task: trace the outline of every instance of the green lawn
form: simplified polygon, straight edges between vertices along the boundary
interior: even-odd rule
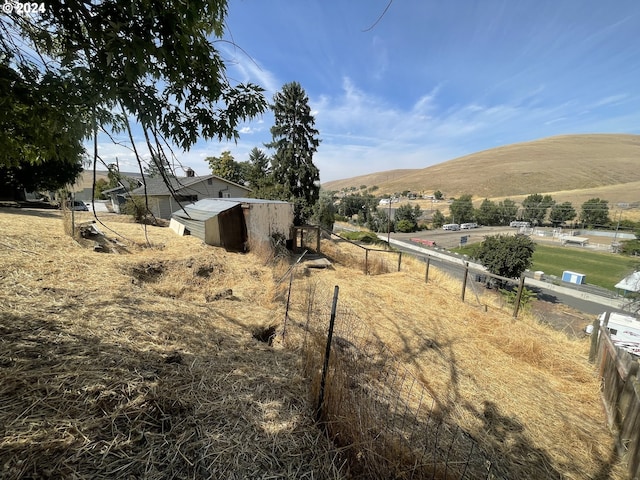
[[[615,284],[632,272],[637,261],[629,257],[615,254],[594,252],[575,248],[537,244],[533,259],[532,270],[541,270],[547,275],[555,275],[561,278],[563,271],[568,270],[584,274],[587,283],[597,285],[615,291]]]
[[[589,250],[567,247],[542,245],[538,243],[533,258],[533,264],[530,270],[535,271],[542,271],[547,275],[554,275],[561,279],[563,271],[567,270],[585,274],[586,283],[600,286],[615,291],[615,284],[634,271],[634,266],[638,265],[638,260],[630,257],[616,254],[594,252]],[[453,250],[459,253],[472,255],[473,245]]]

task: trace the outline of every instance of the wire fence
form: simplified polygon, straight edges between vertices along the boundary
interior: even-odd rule
[[[289,296],[292,300],[291,314],[282,338],[300,345],[302,374],[309,379],[311,400],[317,405],[317,418],[327,434],[347,457],[354,478],[381,479],[489,479],[508,478],[493,458],[482,449],[473,437],[440,411],[435,400],[417,377],[398,361],[394,357],[381,341],[372,335],[367,325],[352,310],[340,306],[338,286],[333,292],[319,291],[318,286],[300,281],[289,282]]]

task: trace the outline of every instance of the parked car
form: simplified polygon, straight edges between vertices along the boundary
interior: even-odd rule
[[[69,210],[78,211],[89,211],[88,207],[87,206],[84,202],[77,200],[72,200],[74,201],[69,201],[65,202],[65,208]]]

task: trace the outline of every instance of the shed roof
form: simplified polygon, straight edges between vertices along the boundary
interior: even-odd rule
[[[277,200],[260,199],[252,198],[206,198],[185,206],[184,208],[173,213],[171,217],[186,218],[203,221],[213,217],[220,213],[232,208],[237,205],[246,204],[268,204],[289,205],[289,202]]]
[[[631,292],[640,292],[640,271],[637,271],[621,280],[620,282],[615,285],[615,289],[616,288],[624,290]]]
[[[227,199],[204,199],[189,205],[188,205],[172,214],[172,217],[187,218],[195,220],[203,221],[216,216],[221,213],[234,207],[241,204],[241,202]]]

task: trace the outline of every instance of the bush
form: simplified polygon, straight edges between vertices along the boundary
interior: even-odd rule
[[[340,236],[354,242],[359,242],[367,244],[380,244],[385,243],[377,237],[376,233],[370,232],[345,232],[340,232]]]
[[[125,214],[133,216],[135,222],[140,223],[155,224],[155,218],[152,213],[148,209],[144,197],[130,197],[121,208],[121,212]]]
[[[416,224],[408,220],[404,219],[403,220],[399,220],[396,224],[395,230],[399,232],[406,233],[412,232],[416,230]]]

